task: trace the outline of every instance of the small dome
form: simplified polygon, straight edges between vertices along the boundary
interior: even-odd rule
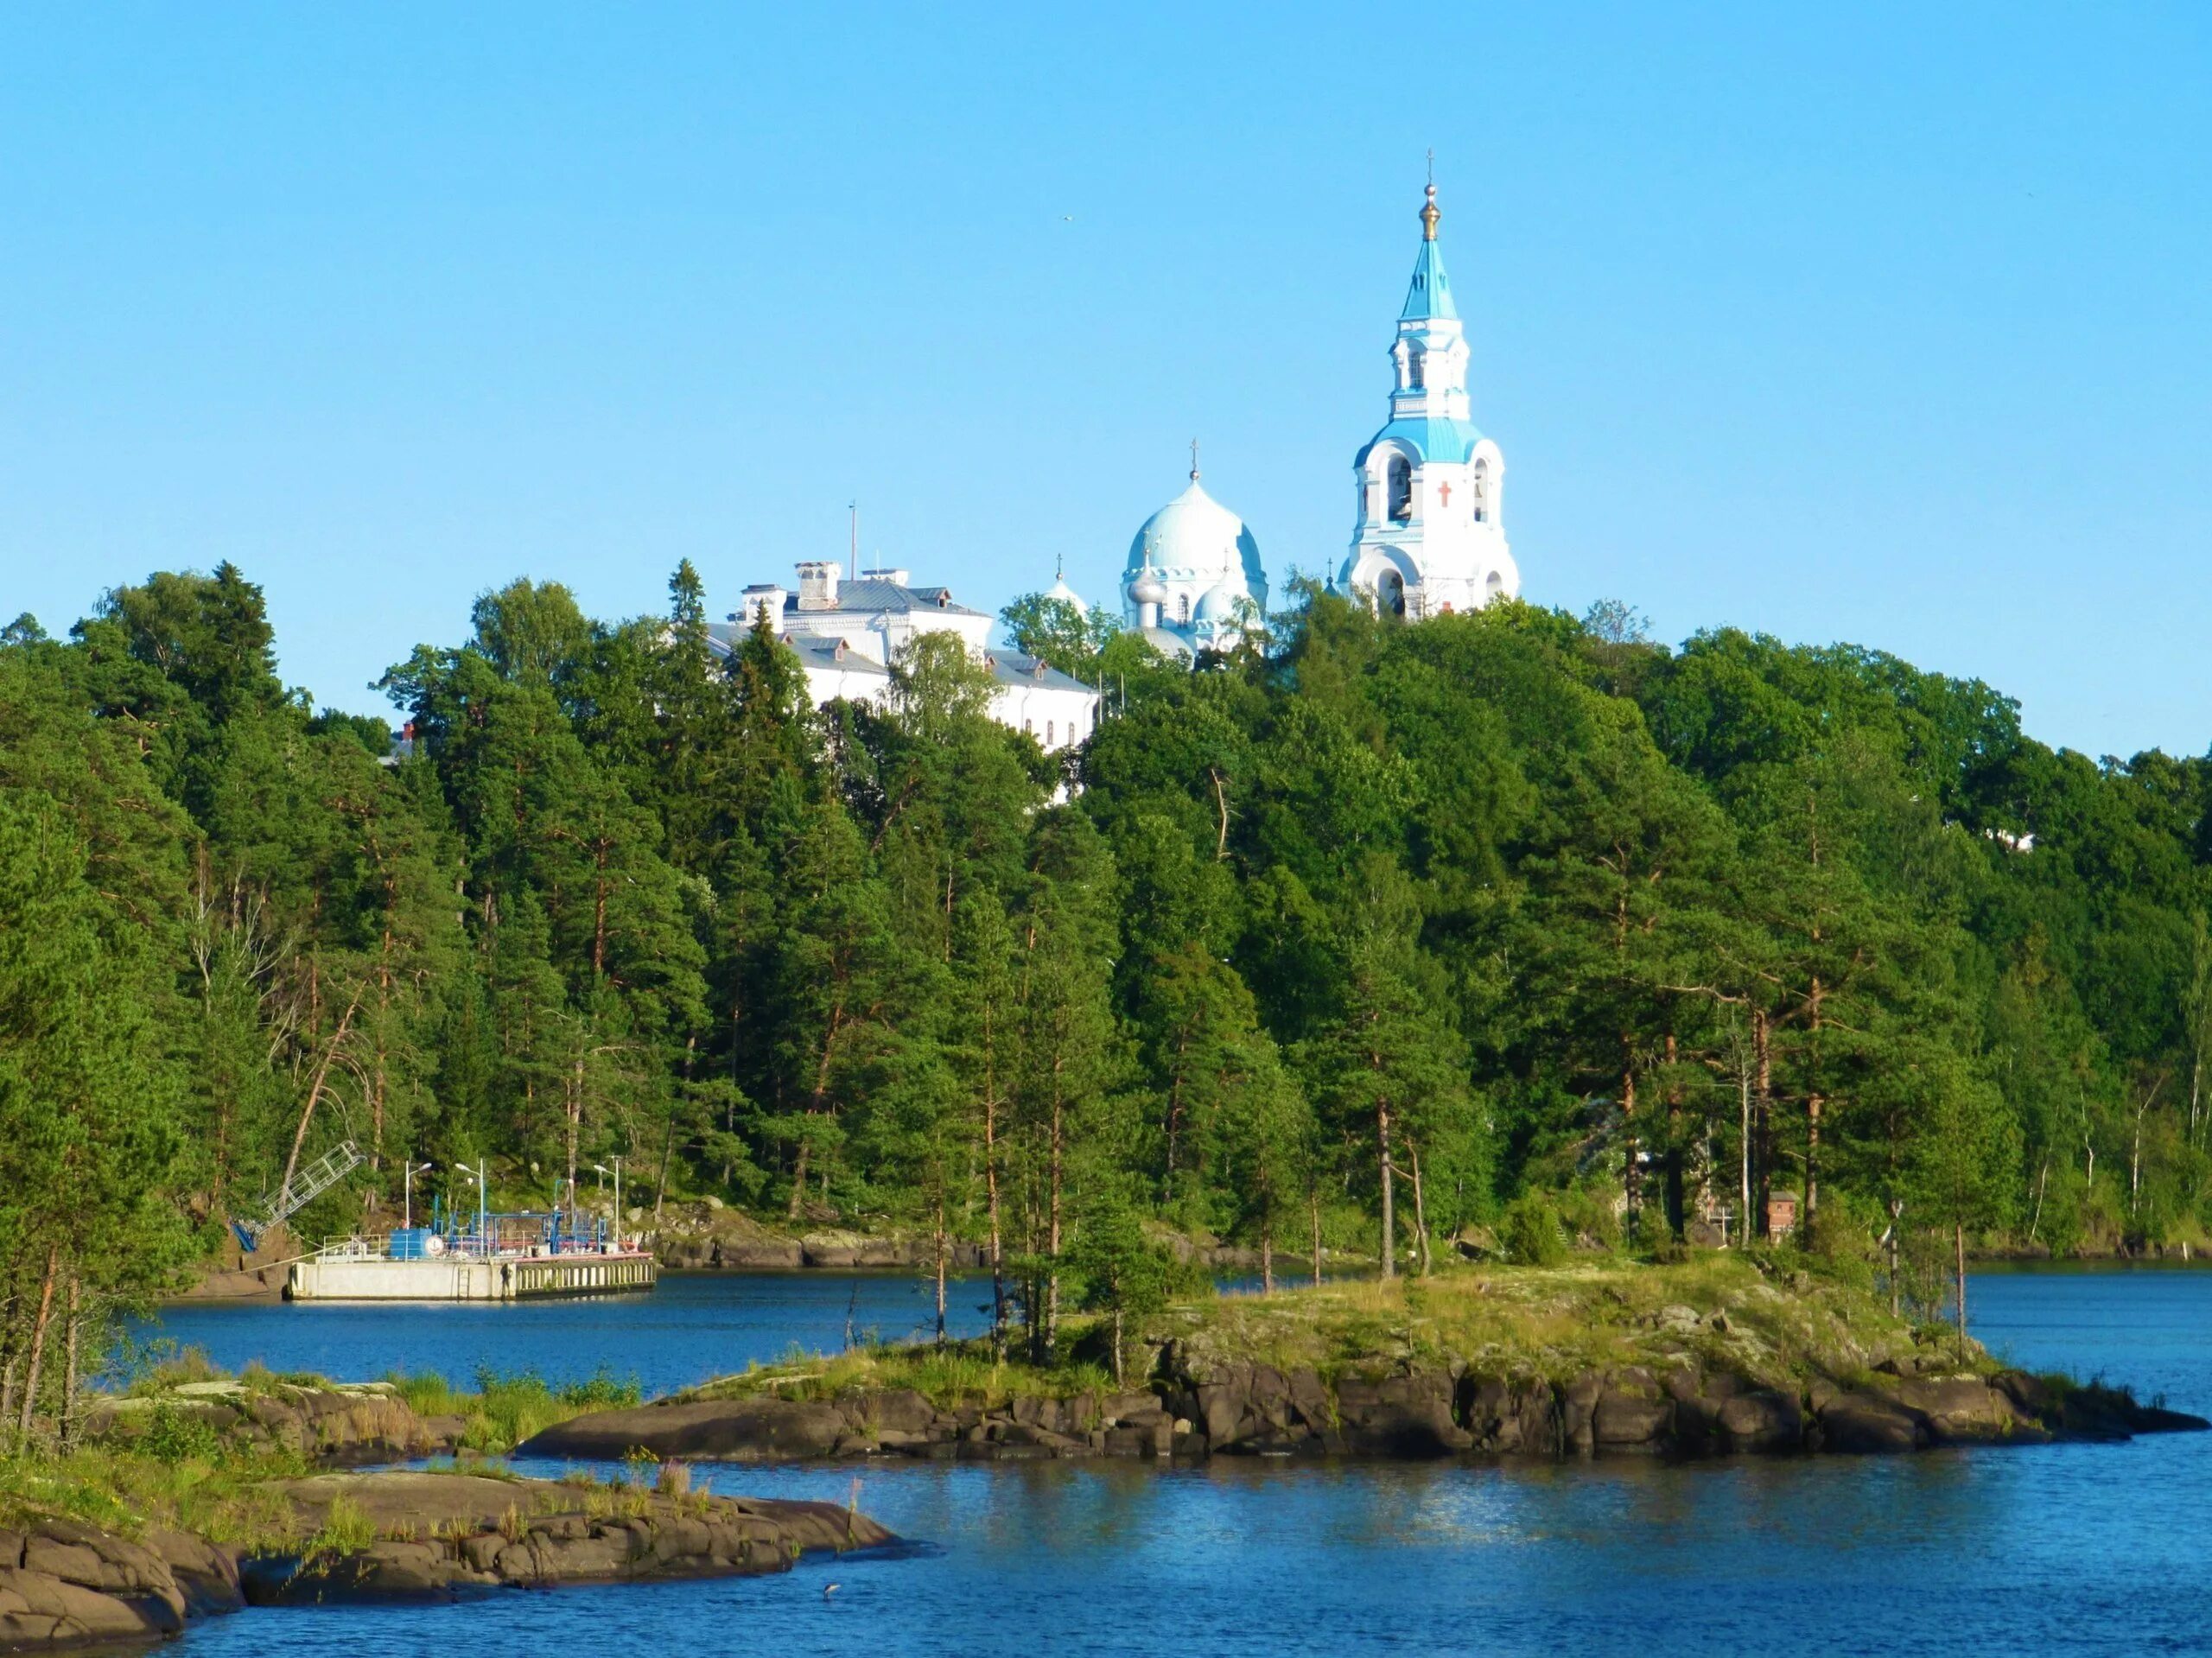
[[[1071,607],[1078,616],[1088,617],[1090,607],[1065,581],[1064,577],[1056,577],[1055,582],[1044,596],[1049,600],[1056,600]]]
[[[1206,493],[1194,476],[1185,491],[1147,518],[1133,541],[1126,568],[1132,574],[1149,567],[1164,571],[1193,573],[1202,579],[1237,578],[1247,592],[1263,596],[1267,581],[1256,542],[1243,521]]]
[[[1195,619],[1203,622],[1220,622],[1231,619],[1240,597],[1225,586],[1216,586],[1200,597],[1195,610]]]
[[[1147,569],[1137,573],[1130,581],[1128,594],[1132,602],[1139,604],[1160,604],[1166,602],[1169,595],[1168,588],[1155,571]]]
[[[1194,654],[1191,645],[1172,631],[1162,627],[1155,626],[1137,630],[1139,637],[1171,661],[1189,661]]]

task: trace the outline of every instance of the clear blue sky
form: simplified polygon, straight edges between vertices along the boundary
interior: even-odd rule
[[[679,557],[700,566],[719,614],[745,583],[844,549],[847,501],[861,499],[864,549],[991,608],[1052,575],[1108,597],[1137,524],[1178,488],[1197,434],[1211,490],[1249,520],[1274,575],[1340,560],[1351,524],[1351,456],[1382,418],[1391,327],[1414,252],[1423,151],[1434,146],[1448,257],[1472,342],[1477,418],[1508,457],[1508,526],[1530,600],[1579,610],[1602,595],[1638,604],[1669,639],[1727,622],[1800,640],[1853,639],[2007,689],[2037,735],[2098,753],[2212,745],[2204,565],[2211,543],[2212,6],[2189,4],[1514,4],[977,10],[553,5],[11,5],[0,19],[0,613],[29,609],[58,632],[116,582],[232,557],[268,588],[286,676],[328,704],[382,710],[365,683],[419,641],[457,641],[474,594],[521,573],[563,581],[606,617],[657,608]]]

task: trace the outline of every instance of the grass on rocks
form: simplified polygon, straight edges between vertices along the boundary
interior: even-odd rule
[[[1114,1390],[1110,1375],[1102,1366],[1078,1362],[1043,1368],[1012,1359],[995,1364],[985,1339],[946,1344],[861,1346],[836,1356],[810,1355],[795,1350],[781,1361],[712,1381],[679,1396],[689,1401],[766,1396],[792,1400],[829,1400],[851,1390],[912,1389],[944,1407],[970,1404],[995,1409],[1020,1396],[1071,1397]]]
[[[535,1372],[505,1375],[486,1369],[477,1372],[475,1390],[455,1389],[442,1375],[392,1373],[385,1379],[397,1394],[421,1417],[461,1417],[466,1425],[459,1437],[461,1448],[484,1455],[503,1455],[542,1430],[588,1412],[635,1406],[642,1401],[642,1389],[635,1379],[618,1380],[603,1370],[585,1382],[554,1387]]]
[[[153,1528],[189,1531],[221,1544],[255,1548],[282,1547],[296,1539],[299,1529],[291,1503],[270,1483],[307,1471],[298,1456],[274,1452],[240,1452],[210,1436],[204,1440],[179,1438],[129,1446],[91,1445],[58,1455],[21,1454],[0,1459],[0,1525],[16,1527],[38,1515],[63,1515],[112,1534],[136,1538]]]
[[[1986,1374],[1998,1368],[1978,1345],[1913,1328],[1862,1284],[1812,1257],[1712,1252],[1661,1265],[1606,1255],[1552,1266],[1455,1265],[1427,1277],[1332,1281],[1319,1286],[1192,1297],[1132,1326],[1128,1346],[1130,1386],[1141,1386],[1154,1350],[1171,1338],[1193,1363],[1261,1363],[1281,1369],[1312,1369],[1325,1377],[1378,1376],[1405,1367],[1473,1368],[1483,1374],[1562,1382],[1583,1372],[1631,1364],[1665,1369],[1689,1363],[1793,1390],[1814,1377],[1859,1386],[1883,1360],[1941,1348],[1955,1371]],[[938,1406],[999,1407],[1015,1396],[1069,1397],[1114,1390],[1103,1368],[1077,1362],[1041,1369],[1013,1358],[995,1365],[982,1340],[944,1345],[873,1345],[832,1356],[798,1354],[710,1382],[683,1397],[827,1399],[852,1389],[913,1388]],[[1065,1347],[1084,1353],[1088,1322],[1070,1320]]]
[[[359,1523],[341,1513],[316,1526],[305,1524],[283,1486],[315,1471],[298,1452],[222,1431],[208,1412],[211,1406],[327,1392],[396,1395],[421,1416],[461,1418],[462,1465],[476,1474],[505,1471],[478,1458],[501,1456],[541,1429],[586,1412],[639,1403],[639,1385],[601,1374],[584,1382],[554,1387],[537,1375],[479,1373],[474,1390],[454,1389],[438,1375],[393,1375],[380,1382],[340,1383],[311,1373],[274,1373],[253,1363],[234,1375],[219,1369],[197,1349],[153,1354],[118,1379],[115,1392],[99,1400],[129,1427],[64,1452],[47,1445],[0,1458],[0,1528],[43,1515],[64,1515],[117,1534],[137,1537],[151,1529],[182,1529],[240,1549],[266,1552],[292,1547],[339,1553],[358,1545]]]
[[[1817,1263],[1716,1252],[1665,1265],[1604,1257],[1553,1267],[1482,1266],[1389,1281],[1340,1282],[1270,1297],[1232,1295],[1173,1308],[1152,1324],[1151,1335],[1176,1337],[1196,1358],[1314,1369],[1325,1375],[1381,1374],[1403,1364],[1472,1367],[1484,1373],[1561,1382],[1583,1372],[1618,1365],[1674,1366],[1689,1363],[1787,1386],[1815,1374],[1839,1380],[1862,1376],[1882,1359],[1913,1351],[1915,1330],[1865,1288],[1816,1271]],[[1960,1369],[1993,1369],[1977,1346],[1962,1349]]]

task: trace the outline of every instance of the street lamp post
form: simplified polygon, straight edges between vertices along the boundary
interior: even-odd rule
[[[621,1166],[624,1160],[621,1155],[613,1155],[611,1159],[614,1166],[612,1171],[614,1179],[613,1238],[618,1250],[621,1246],[621,1227],[623,1220],[621,1204]],[[604,1165],[594,1164],[594,1170],[603,1177],[609,1172]],[[603,1192],[604,1184],[602,1179],[601,1189]]]

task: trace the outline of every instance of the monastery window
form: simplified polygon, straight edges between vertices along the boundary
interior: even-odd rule
[[[1031,720],[1024,719],[1021,728],[1024,735],[1033,735],[1033,724]]]
[[[1402,454],[1394,454],[1388,463],[1387,483],[1388,517],[1394,523],[1408,523],[1412,516],[1412,467]]]
[[[1414,390],[1425,390],[1425,353],[1414,351],[1408,358],[1408,373],[1409,388]]]
[[[1487,520],[1490,499],[1490,476],[1487,461],[1478,461],[1474,467],[1472,476],[1472,517],[1477,523]]]
[[[1179,625],[1187,626],[1191,620],[1191,599],[1187,593],[1178,596],[1178,618]]]
[[[1055,739],[1055,725],[1053,721],[1048,719],[1046,724],[1045,746],[1048,748],[1053,746]]]

